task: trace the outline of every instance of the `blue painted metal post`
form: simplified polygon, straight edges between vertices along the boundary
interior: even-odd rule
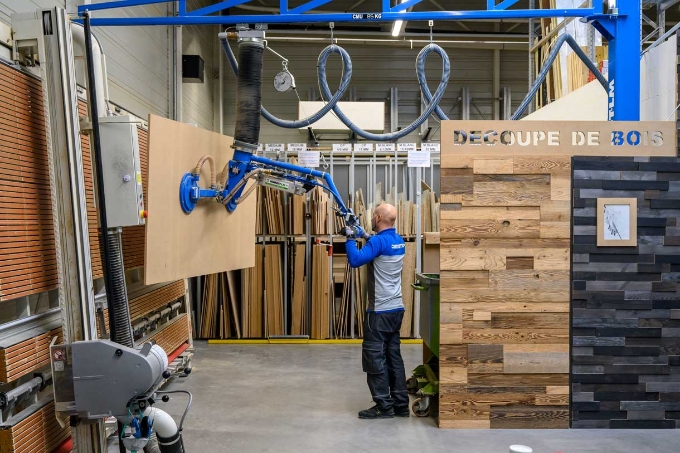
[[[640,121],[640,65],[641,39],[641,18],[640,1],[628,0],[618,0],[619,17],[614,21],[615,36],[609,41],[609,83],[608,87],[609,105],[609,120],[622,121]]]

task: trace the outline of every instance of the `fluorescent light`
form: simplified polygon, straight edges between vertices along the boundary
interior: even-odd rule
[[[404,25],[404,21],[402,20],[396,20],[393,24],[393,26],[391,34],[393,37],[398,37],[401,32],[402,28]],[[408,0],[400,0],[399,3],[403,3],[407,1]]]
[[[403,24],[403,20],[396,20],[393,24],[393,26],[391,34],[393,37],[398,37],[401,32],[401,31]]]

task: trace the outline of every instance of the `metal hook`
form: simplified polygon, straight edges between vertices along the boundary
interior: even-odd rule
[[[334,27],[334,22],[330,22],[329,25],[329,26],[331,33],[331,45],[333,44],[334,38],[334,31],[333,33]]]
[[[430,44],[434,43],[433,42],[433,26],[434,22],[433,20],[429,20],[428,22],[430,30]]]

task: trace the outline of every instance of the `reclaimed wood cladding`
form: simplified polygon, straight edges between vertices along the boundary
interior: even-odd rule
[[[58,279],[50,192],[49,171],[41,82],[28,75],[0,63],[0,302],[53,289],[58,286]]]
[[[569,296],[570,242],[570,182],[571,164],[569,156],[463,156],[450,153],[442,158],[441,181],[442,198],[441,221],[441,321],[439,423],[442,428],[567,428],[569,421]]]
[[[680,158],[624,157],[613,158],[575,157],[573,163],[573,175],[572,314],[572,428],[680,428],[680,291],[677,285],[680,269]],[[596,199],[613,197],[637,198],[638,245],[634,247],[596,247]]]

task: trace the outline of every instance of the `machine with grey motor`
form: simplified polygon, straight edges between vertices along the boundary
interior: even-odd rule
[[[125,425],[119,440],[130,451],[141,451],[149,442],[152,432],[156,433],[161,453],[184,453],[181,436],[181,429],[167,413],[153,406],[156,393],[172,393],[157,390],[164,380],[170,377],[167,355],[159,345],[147,343],[140,349],[134,349],[107,340],[78,341],[72,344],[52,345],[50,349],[56,410],[60,413],[76,417],[83,421],[114,417]],[[186,369],[185,374],[190,373],[191,369]],[[167,402],[167,395],[162,399]]]

